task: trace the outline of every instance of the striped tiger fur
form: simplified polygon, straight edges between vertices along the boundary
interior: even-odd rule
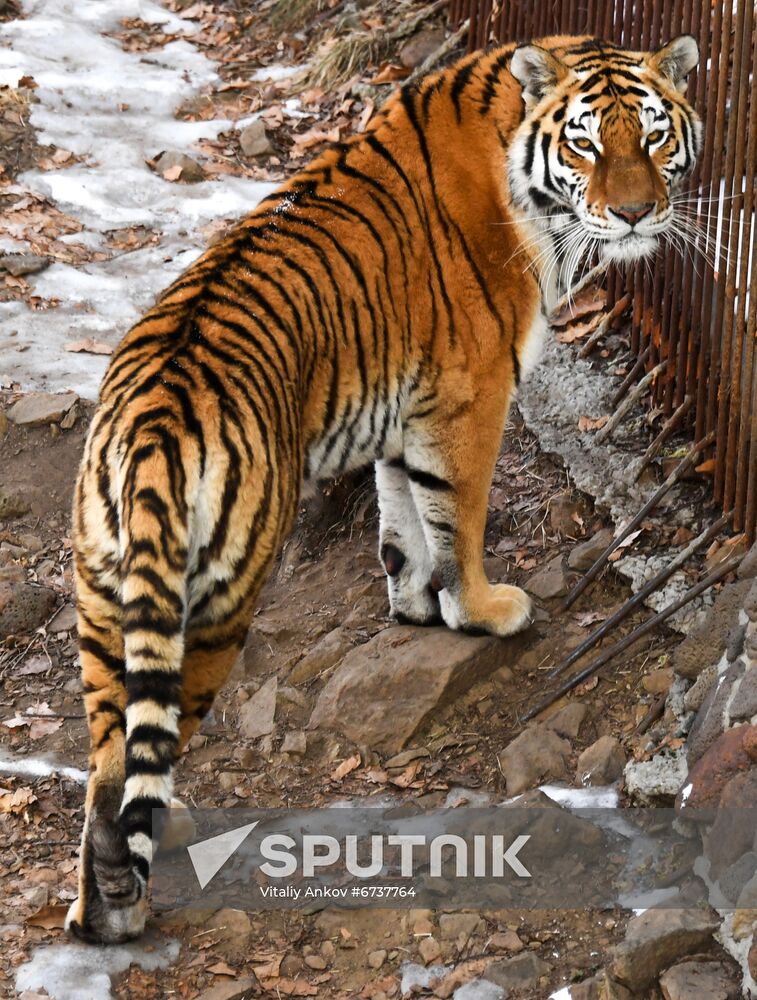
[[[124,338],[105,376],[75,491],[74,526],[81,662],[92,749],[77,897],[66,924],[77,937],[100,942],[124,941],[143,930],[152,850],[151,810],[170,802],[173,764],[211,705],[241,648],[260,588],[294,519],[303,480],[322,480],[375,460],[380,510],[380,556],[386,569],[391,610],[400,619],[508,636],[530,623],[530,599],[517,587],[488,584],[481,561],[489,486],[511,395],[535,360],[550,303],[567,287],[583,253],[595,248],[612,259],[634,259],[650,251],[675,217],[672,193],[695,163],[700,127],[681,90],[697,56],[694,40],[682,36],[655,54],[629,53],[597,39],[558,37],[472,55],[390,98],[364,133],[330,149],[263,203],[183,274]]]

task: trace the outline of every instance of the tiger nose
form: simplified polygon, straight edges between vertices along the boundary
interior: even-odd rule
[[[655,206],[655,202],[646,202],[642,203],[628,203],[617,206],[610,206],[610,211],[614,214],[633,226],[650,213]]]

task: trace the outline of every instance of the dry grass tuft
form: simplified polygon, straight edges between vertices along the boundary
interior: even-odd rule
[[[317,60],[307,79],[308,85],[330,90],[354,76],[364,74],[369,66],[379,64],[391,51],[391,40],[384,34],[358,31],[344,37],[330,40],[323,47],[323,54]]]
[[[270,12],[271,24],[275,30],[297,30],[305,27],[322,11],[329,5],[327,0],[277,0]]]

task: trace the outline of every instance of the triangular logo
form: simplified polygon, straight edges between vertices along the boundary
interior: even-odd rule
[[[251,831],[257,826],[259,821],[249,824],[186,847],[191,860],[201,889],[205,888],[228,859],[239,847]]]

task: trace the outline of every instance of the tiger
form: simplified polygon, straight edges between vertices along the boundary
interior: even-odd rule
[[[260,590],[295,519],[304,485],[334,478],[373,461],[379,508],[379,557],[386,574],[390,612],[399,621],[507,637],[530,625],[530,597],[516,586],[489,583],[482,565],[488,493],[511,398],[538,358],[555,300],[570,290],[578,265],[592,252],[605,261],[633,262],[652,254],[676,218],[675,192],[694,167],[701,142],[701,123],[685,96],[687,77],[698,61],[697,42],[684,34],[654,52],[632,52],[594,37],[555,36],[474,53],[395,92],[363,131],[325,150],[198,257],[124,337],[104,376],[78,475],[73,504],[74,564],[83,695],[91,743],[77,896],[65,924],[74,937],[101,944],[137,938],[145,927],[153,847],[152,810],[170,805],[173,767],[215,699],[243,645]]]

